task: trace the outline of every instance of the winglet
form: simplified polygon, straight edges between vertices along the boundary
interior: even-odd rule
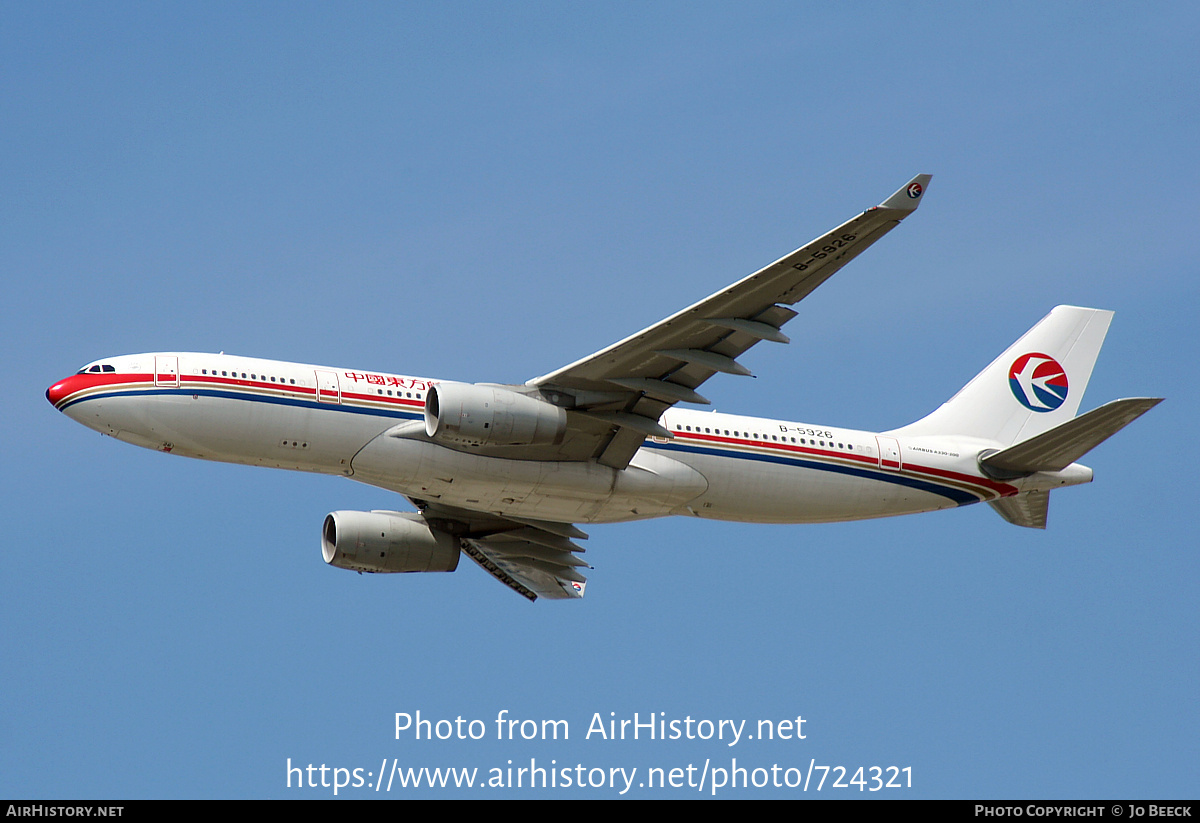
[[[921,198],[928,186],[932,176],[928,174],[919,174],[883,202],[879,208],[898,210],[909,212],[913,211],[918,207]]]

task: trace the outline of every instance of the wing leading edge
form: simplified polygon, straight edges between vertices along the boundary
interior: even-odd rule
[[[525,384],[544,392],[560,392],[574,398],[574,408],[587,423],[568,433],[568,447],[575,455],[589,451],[579,438],[594,439],[589,456],[604,465],[625,468],[666,409],[678,402],[705,403],[709,402],[695,390],[717,372],[746,375],[751,372],[735,359],[761,340],[784,343],[789,340],[779,329],[797,313],[790,309],[916,209],[932,175],[918,175],[881,203],[742,280],[611,346]]]

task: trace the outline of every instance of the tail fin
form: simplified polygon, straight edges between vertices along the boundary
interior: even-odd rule
[[[952,398],[926,417],[895,432],[907,436],[932,435],[964,435],[992,441],[1007,446],[1036,436],[1072,419],[1076,414],[1112,318],[1112,311],[1059,305],[974,378]]]

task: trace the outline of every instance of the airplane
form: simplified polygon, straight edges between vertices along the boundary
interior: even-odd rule
[[[609,347],[523,384],[469,384],[373,371],[300,364],[221,354],[163,352],[103,358],[50,386],[45,396],[60,412],[101,433],[145,448],[202,459],[338,475],[403,494],[418,511],[330,512],[321,529],[322,555],[334,567],[369,573],[455,571],[462,553],[525,598],[576,599],[587,591],[580,524],[608,523],[676,515],[760,523],[806,523],[855,520],[931,511],[986,501],[1004,520],[1019,526],[1045,529],[1050,490],[1092,481],[1093,470],[1074,461],[1160,402],[1160,398],[1123,398],[1076,416],[1113,312],[1059,305],[938,409],[910,425],[878,433],[678,407],[710,403],[696,390],[714,374],[750,375],[737,358],[759,342],[788,343],[781,328],[798,313],[792,307],[918,208],[932,176],[922,173],[885,200],[759,271]]]

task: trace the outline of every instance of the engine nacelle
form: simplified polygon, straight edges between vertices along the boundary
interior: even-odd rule
[[[363,572],[395,573],[414,572],[450,572],[456,569],[460,553],[458,540],[450,534],[431,528],[419,514],[377,511],[368,512],[350,511],[337,511],[327,515],[322,528],[322,554],[327,563],[336,567]]]
[[[464,445],[548,445],[560,443],[566,430],[566,413],[563,409],[540,400],[497,387],[452,383],[443,383],[433,386],[427,393],[424,414],[426,433],[436,441]]]

